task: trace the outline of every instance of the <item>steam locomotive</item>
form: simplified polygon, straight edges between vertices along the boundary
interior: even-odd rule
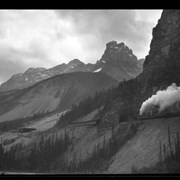
[[[151,119],[164,118],[179,117],[180,117],[180,104],[178,103],[175,104],[167,108],[162,111],[159,111],[159,106],[154,106],[149,109],[146,111],[141,115],[137,116],[137,119],[142,120]]]
[[[180,112],[176,112],[178,113],[165,113],[155,114],[147,116],[145,115],[135,117],[140,120],[156,119],[161,118],[169,118],[176,117],[180,117]]]

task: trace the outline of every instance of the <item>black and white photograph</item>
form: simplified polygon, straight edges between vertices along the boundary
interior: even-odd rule
[[[107,175],[174,174],[180,173],[180,10],[170,9],[0,9],[0,176],[21,174],[34,175],[40,174],[59,175]]]

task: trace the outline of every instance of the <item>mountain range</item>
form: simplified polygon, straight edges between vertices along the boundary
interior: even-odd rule
[[[114,78],[119,81],[121,81],[124,79],[130,79],[135,77],[140,73],[141,73],[144,60],[145,59],[142,59],[138,61],[137,57],[134,55],[132,50],[122,42],[123,43],[117,43],[116,41],[112,41],[106,44],[106,48],[100,60],[98,60],[95,64],[91,64],[91,63],[86,64],[77,59],[75,59],[66,64],[64,63],[48,69],[44,68],[30,68],[23,73],[16,74],[14,75],[0,86],[0,92],[11,90],[20,89],[22,89],[30,86],[45,79],[61,74],[73,72],[98,72],[100,71]]]

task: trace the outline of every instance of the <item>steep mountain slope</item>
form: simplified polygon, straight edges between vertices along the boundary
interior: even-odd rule
[[[0,87],[0,92],[17,89],[23,89],[43,80],[59,74],[74,72],[92,72],[101,71],[120,81],[123,79],[128,79],[136,77],[142,70],[142,68],[143,64],[139,61],[138,61],[136,56],[133,54],[132,50],[127,47],[124,43],[117,44],[116,40],[111,42],[107,43],[105,52],[104,53],[101,59],[94,64],[89,63],[85,64],[79,60],[75,59],[71,61],[67,64],[64,63],[49,69],[41,68],[30,68],[26,71],[24,73],[20,73],[13,76],[7,81],[3,83]]]
[[[47,151],[48,156],[51,155],[55,157],[51,162],[47,161],[48,168],[46,172],[59,173],[67,172],[84,173],[100,173],[96,170],[104,170],[103,173],[131,173],[132,167],[141,168],[144,166],[148,167],[157,163],[159,159],[160,145],[161,144],[165,152],[165,156],[171,151],[169,137],[171,137],[172,149],[174,149],[175,136],[180,131],[180,124],[179,117],[171,118],[166,118],[141,121],[135,119],[134,115],[138,115],[141,103],[158,90],[168,86],[173,82],[180,84],[180,74],[179,70],[180,48],[179,50],[180,40],[179,34],[180,30],[180,11],[174,10],[165,10],[162,14],[161,18],[153,31],[153,39],[151,43],[151,49],[149,54],[146,58],[143,71],[137,78],[121,82],[117,88],[115,88],[108,92],[106,101],[101,107],[103,109],[95,109],[87,114],[85,114],[76,121],[82,123],[85,121],[100,119],[99,124],[86,126],[73,127],[73,123],[64,128],[59,129],[56,127],[51,129],[51,132],[47,135],[52,137],[53,143],[55,137],[62,137],[62,134],[66,132],[72,139],[72,140],[66,150],[61,156],[55,156],[51,148]],[[18,97],[18,91],[13,91],[4,93],[4,96],[8,95],[10,99],[15,93]],[[165,49],[165,54],[163,48],[170,44],[170,50]],[[100,74],[96,69],[96,73],[90,73],[95,75]],[[43,162],[40,166],[47,160],[43,157]],[[42,154],[40,153],[35,156],[30,157],[37,157]],[[48,147],[52,143],[46,143]],[[97,69],[101,72],[101,68]],[[0,99],[4,99],[2,95]],[[16,165],[15,169],[18,169]],[[97,101],[99,100],[97,96]],[[55,130],[57,130],[55,135]]]
[[[138,80],[144,83],[144,91],[148,91],[149,88],[154,87],[165,87],[173,82],[177,83],[178,85],[180,82],[180,60],[179,62],[180,54],[180,40],[179,36],[180,32],[180,11],[178,10],[164,10],[162,14],[161,18],[158,22],[157,26],[153,29],[153,38],[151,42],[149,55],[146,58],[144,64],[143,72],[138,78]]]
[[[93,95],[96,91],[108,88],[117,84],[117,81],[113,79],[105,74],[101,73],[93,73],[78,72],[74,73],[71,73],[59,75],[53,77],[40,82],[28,88],[21,90],[17,91],[7,92],[0,93],[0,101],[1,105],[0,110],[0,121],[11,120],[16,118],[20,118],[28,116],[38,113],[43,113],[51,111],[57,109],[61,111],[71,107],[72,104],[75,104],[88,97]]]

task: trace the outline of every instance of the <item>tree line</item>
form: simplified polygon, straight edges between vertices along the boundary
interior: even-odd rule
[[[67,131],[64,131],[60,136],[59,138],[56,132],[51,136],[47,137],[44,135],[41,136],[39,143],[35,144],[34,144],[28,148],[27,147],[22,145],[23,144],[18,144],[14,146],[12,146],[10,150],[5,151],[1,142],[0,147],[0,170],[3,171],[11,171],[32,172],[49,172],[51,168],[51,163],[64,153],[72,142],[70,135]]]

